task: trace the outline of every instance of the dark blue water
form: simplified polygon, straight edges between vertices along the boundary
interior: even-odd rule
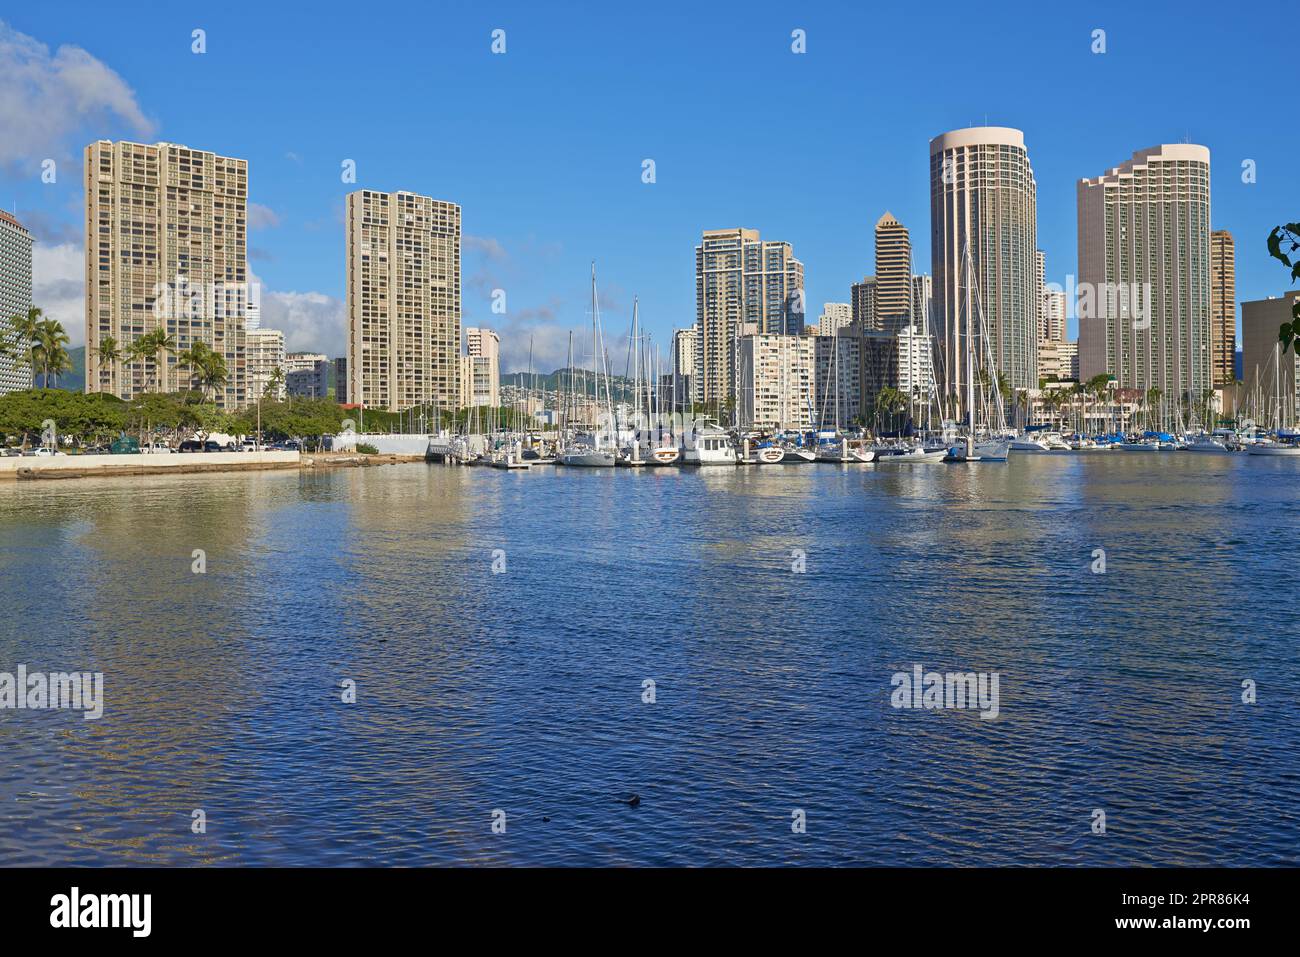
[[[1099,454],[1015,457],[1008,464],[515,473],[412,465],[321,473],[182,476],[0,484],[0,670],[102,670],[107,703],[99,722],[68,711],[0,711],[0,864],[1099,864],[1296,865],[1300,844],[1296,571],[1300,462],[1243,457]],[[1000,717],[986,722],[973,711],[893,709],[891,676],[916,664],[933,671],[998,672]],[[1258,703],[1242,704],[1242,680],[1257,681]],[[206,550],[207,574],[191,572],[192,550]],[[207,833],[191,833],[192,810],[206,812]],[[1106,574],[1091,572],[1095,548],[1106,550]],[[356,681],[356,703],[341,702],[343,680]],[[1092,833],[1093,810],[1106,812],[1106,834]],[[805,812],[807,833],[791,832],[794,810]],[[656,681],[656,702],[642,703],[644,680]],[[504,550],[505,573],[493,574],[493,550]],[[495,810],[505,812],[506,833],[492,833]]]

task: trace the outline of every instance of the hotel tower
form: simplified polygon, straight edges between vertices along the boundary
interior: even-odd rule
[[[1210,153],[1204,145],[1174,144],[1140,150],[1128,161],[1099,177],[1078,182],[1079,338],[1080,377],[1084,380],[1101,373],[1112,375],[1118,387],[1142,390],[1158,389],[1166,402],[1189,396],[1198,399],[1212,384]]]
[[[930,141],[931,223],[935,334],[941,368],[935,372],[943,396],[955,396],[960,410],[965,413],[967,347],[973,345],[975,374],[984,368],[993,381],[1002,374],[1013,389],[1037,389],[1036,220],[1036,184],[1021,130],[998,127],[975,127],[946,132]],[[982,323],[976,310],[982,306]]]
[[[33,271],[32,266],[33,236],[18,220],[8,213],[0,211],[0,339],[0,343],[17,353],[23,350],[23,344],[16,341],[11,321],[15,316],[26,315],[32,304]],[[25,358],[8,354],[8,350],[0,350],[0,394],[27,389],[32,385],[31,370]]]

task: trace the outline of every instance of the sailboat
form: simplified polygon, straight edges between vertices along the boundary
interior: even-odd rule
[[[597,468],[614,467],[616,463],[615,449],[602,446],[599,424],[591,433],[591,442],[576,441],[557,454],[555,464],[573,467],[592,467]],[[592,325],[593,347],[593,372],[596,402],[600,402],[601,366],[602,347],[597,296],[595,265],[593,261],[591,273]],[[605,404],[611,422],[613,413],[610,409],[608,375],[603,376],[605,384]]]
[[[833,440],[826,442],[822,442],[819,435],[815,455],[816,461],[841,464],[852,463],[871,463],[876,459],[875,450],[852,447],[847,436],[842,433],[840,427],[839,361],[838,356],[839,336],[837,332],[832,341],[831,362],[834,368],[834,393],[831,399],[835,407]],[[825,401],[820,416],[825,419]]]
[[[992,358],[988,345],[988,337],[980,292],[976,283],[972,297],[972,266],[968,245],[964,245],[962,268],[966,275],[966,334],[965,338],[966,382],[966,434],[958,445],[951,450],[949,457],[957,461],[1005,462],[1013,445],[1006,432],[1000,393],[994,385],[995,400],[994,406],[997,410],[998,428],[994,430],[990,421],[985,423],[985,433],[982,437],[976,419],[974,360],[975,347],[972,317],[978,315],[981,341],[985,346],[990,366]],[[990,404],[986,396],[982,396],[986,412]]]

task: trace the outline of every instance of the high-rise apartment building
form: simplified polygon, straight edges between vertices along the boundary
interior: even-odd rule
[[[460,359],[461,341],[460,206],[409,192],[358,190],[347,198],[347,287],[349,399],[365,407],[399,411],[426,404],[449,408],[458,406],[461,398]]]
[[[1045,255],[1042,250],[1035,250],[1035,284],[1034,305],[1036,313],[1035,327],[1038,331],[1037,335],[1040,342],[1045,338],[1045,315],[1044,302],[1046,294],[1046,282]]]
[[[248,162],[172,143],[149,145],[101,140],[86,147],[84,177],[86,204],[86,392],[110,392],[127,400],[145,391],[173,392],[188,387],[191,374],[180,365],[179,355],[200,341],[225,359],[228,380],[213,393],[219,407],[237,409],[248,401],[245,358],[245,319],[250,296],[247,278],[247,222]],[[101,344],[110,336],[123,353],[148,332],[164,331],[172,346],[153,357],[110,361],[102,357]]]
[[[1234,369],[1236,345],[1235,258],[1235,246],[1232,234],[1224,229],[1211,232],[1210,262],[1211,298],[1212,371],[1214,386],[1219,387],[1235,382]]]
[[[852,322],[852,303],[837,303],[829,302],[823,304],[823,310],[818,322],[817,332],[818,336],[829,336],[836,335],[839,329],[849,326]]]
[[[1048,288],[1044,290],[1040,308],[1039,338],[1040,344],[1045,341],[1060,342],[1065,341],[1067,326],[1067,298],[1064,291]]]
[[[877,328],[876,309],[876,294],[877,286],[875,276],[865,276],[862,281],[851,285],[851,307],[852,323],[858,331],[873,331]]]
[[[975,375],[983,369],[992,377],[1002,374],[1013,389],[1037,388],[1036,223],[1036,184],[1021,130],[998,127],[977,127],[946,132],[930,141],[932,267],[934,279],[935,323],[942,394],[955,396],[964,411],[966,388],[966,349],[973,346]]]
[[[895,333],[897,344],[897,389],[910,399],[914,406],[925,406],[930,401],[934,384],[933,351],[933,339],[917,326],[908,326]]]
[[[1212,384],[1210,193],[1210,152],[1205,146],[1175,143],[1137,151],[1130,160],[1100,176],[1079,181],[1077,188],[1080,295],[1078,303],[1080,375],[1084,380],[1103,373],[1113,376],[1119,388],[1159,390],[1164,401],[1176,402],[1183,397],[1199,398]]]
[[[688,410],[692,405],[702,402],[700,392],[701,384],[696,372],[696,361],[699,345],[699,325],[694,325],[688,328],[674,330],[672,344],[670,372],[667,377],[670,383],[666,394],[670,397],[672,410]]]
[[[499,367],[500,345],[499,335],[491,329],[470,327],[465,329],[466,352],[463,358],[463,378],[461,403],[462,407],[485,406],[496,407],[500,405],[500,374]]]
[[[911,324],[912,289],[910,236],[907,229],[887,211],[878,221],[875,227],[875,314],[873,328],[887,332],[896,333]]]
[[[741,336],[738,350],[739,366],[739,421],[759,429],[776,430],[805,429],[813,425],[814,356],[815,344],[821,337],[778,334],[757,334]]]
[[[0,394],[27,389],[32,385],[31,368],[23,358],[4,354],[25,349],[25,344],[17,342],[11,322],[15,316],[25,316],[32,305],[32,251],[33,239],[31,233],[10,214],[0,211],[0,344],[7,348],[0,351]]]
[[[279,330],[259,328],[245,330],[246,346],[245,351],[249,399],[283,399],[287,393],[283,376],[274,391],[270,387],[272,373],[278,368],[284,374],[286,361],[284,333]]]
[[[743,325],[752,324],[759,334],[802,334],[805,326],[804,271],[789,242],[762,241],[756,229],[705,230],[696,251],[697,320],[699,339],[694,368],[699,381],[700,402],[719,409],[735,397],[738,347]]]

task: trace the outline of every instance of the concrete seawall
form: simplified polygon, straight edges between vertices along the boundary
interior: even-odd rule
[[[254,452],[173,453],[163,454],[30,456],[0,458],[0,480],[53,479],[101,476],[210,472],[298,468],[300,463],[300,453],[295,451],[261,451]]]

